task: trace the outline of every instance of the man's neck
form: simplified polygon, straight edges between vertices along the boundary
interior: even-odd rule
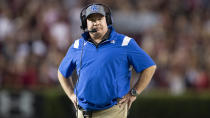
[[[109,28],[106,32],[106,33],[99,37],[94,37],[93,35],[91,36],[90,34],[91,39],[96,43],[98,44],[99,43],[105,39],[103,38],[107,38],[109,35]],[[108,35],[108,36],[107,37],[107,35]]]
[[[96,43],[100,43],[103,39],[103,36],[102,36],[98,38],[96,38],[92,37],[92,38]]]
[[[95,41],[93,42],[100,43],[103,39],[103,38],[106,33],[100,36],[101,37],[98,36],[90,35],[91,39]]]
[[[91,38],[91,37],[90,35],[89,41],[93,42],[96,46],[97,45],[106,40],[109,38],[111,31],[109,28],[107,31],[102,37],[98,38]]]

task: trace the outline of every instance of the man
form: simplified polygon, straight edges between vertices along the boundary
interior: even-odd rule
[[[88,6],[82,10],[81,15],[82,28],[85,32],[83,33],[81,38],[77,40],[72,44],[63,60],[60,65],[58,71],[58,77],[61,84],[65,92],[74,104],[76,108],[79,108],[78,113],[79,118],[87,117],[100,118],[127,118],[127,112],[133,102],[140,93],[146,88],[150,81],[155,71],[156,66],[152,59],[138,46],[134,39],[128,37],[122,34],[116,33],[111,24],[111,13],[108,8],[101,4],[93,4]],[[141,75],[138,80],[134,87],[130,91],[130,80],[131,72],[130,67],[133,66],[136,72],[141,73]],[[79,76],[77,84],[73,92],[73,88],[69,82],[67,78],[71,77],[72,71],[76,68],[78,76]],[[84,9],[84,16],[82,13]]]

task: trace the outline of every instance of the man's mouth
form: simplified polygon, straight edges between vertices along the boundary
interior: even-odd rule
[[[97,30],[98,32],[98,28],[92,28],[92,30]]]
[[[88,32],[92,33],[96,33],[98,31],[95,29],[93,29]]]

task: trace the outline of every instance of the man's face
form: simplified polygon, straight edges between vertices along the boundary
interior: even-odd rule
[[[95,13],[97,14],[93,14],[87,17],[87,26],[88,30],[92,30],[95,29],[98,31],[94,33],[90,33],[93,35],[95,35],[95,37],[100,37],[104,35],[106,34],[104,33],[106,33],[108,29],[105,16]]]

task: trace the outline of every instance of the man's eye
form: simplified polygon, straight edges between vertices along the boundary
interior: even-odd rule
[[[93,22],[96,20],[94,19],[88,19]]]
[[[95,18],[91,19],[88,19],[93,22],[100,21],[103,19],[101,18]]]
[[[98,19],[93,18],[95,19],[91,19],[91,21],[96,21]]]

